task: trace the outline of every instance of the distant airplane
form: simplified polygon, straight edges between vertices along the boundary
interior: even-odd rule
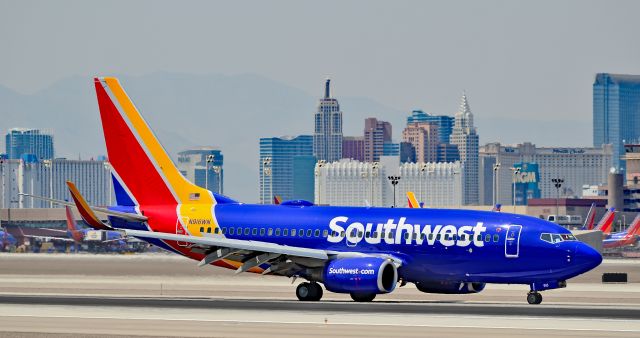
[[[172,252],[200,261],[200,267],[211,264],[236,270],[306,279],[296,287],[296,297],[302,301],[319,301],[323,294],[323,286],[328,291],[349,294],[354,301],[369,302],[379,294],[392,292],[399,285],[414,283],[421,292],[466,294],[481,292],[487,283],[523,284],[528,286],[527,302],[538,305],[543,299],[539,291],[565,287],[566,280],[590,270],[602,263],[602,257],[596,250],[577,240],[569,231],[558,225],[533,217],[488,211],[362,207],[317,206],[307,201],[287,201],[278,206],[244,204],[194,185],[181,175],[117,79],[106,77],[94,80],[108,155],[115,180],[116,206],[102,208],[90,206],[70,181],[68,187],[83,219],[93,228],[106,230],[117,229]],[[108,223],[102,222],[95,212],[108,215]]]
[[[612,248],[616,248],[628,246],[632,246],[636,244],[640,235],[640,214],[638,214],[629,226],[626,231],[616,232],[618,233],[613,233],[605,238],[603,241],[603,248],[608,249]]]
[[[594,226],[596,213],[595,210],[596,203],[592,203],[587,215],[585,219],[585,222],[582,228],[582,230],[593,230]]]
[[[282,198],[280,196],[276,195],[274,195],[273,198],[273,204],[278,205],[280,205],[282,202]]]
[[[503,205],[499,204],[495,204],[491,211],[498,212],[502,211],[501,210],[501,206]]]
[[[0,245],[2,250],[0,251],[6,251],[10,246],[14,246],[18,243],[14,236],[9,233],[5,228],[0,228],[0,241],[1,239]]]
[[[611,208],[607,210],[607,211],[599,222],[593,229],[594,230],[600,230],[605,235],[609,235],[611,232],[612,228],[615,218],[615,208]]]
[[[408,191],[407,193],[408,205],[409,208],[421,208],[423,207],[422,203],[419,203],[415,196],[415,195],[412,191]],[[496,204],[492,209],[491,211],[498,212],[502,211],[501,210],[501,204]]]

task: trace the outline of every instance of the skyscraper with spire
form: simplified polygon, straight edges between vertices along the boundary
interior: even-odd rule
[[[314,124],[313,147],[314,156],[319,160],[324,160],[330,162],[336,161],[342,158],[342,143],[343,139],[342,126],[342,114],[337,100],[331,97],[330,88],[330,79],[326,79],[324,97],[319,100],[318,108],[315,114]]]
[[[463,93],[459,110],[455,115],[455,119],[453,129],[450,138],[450,143],[456,145],[458,148],[460,159],[463,165],[462,173],[463,177],[463,199],[465,205],[477,205],[479,201],[479,137],[474,126],[473,118],[465,92]]]

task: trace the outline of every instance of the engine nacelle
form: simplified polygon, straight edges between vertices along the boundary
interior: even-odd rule
[[[477,293],[481,291],[485,288],[486,283],[458,282],[460,283],[450,282],[421,282],[416,284],[416,286],[419,291],[427,293],[450,294],[464,294]]]
[[[377,294],[390,292],[394,290],[396,286],[398,278],[397,269],[392,260],[374,257],[356,257],[354,258],[343,258],[334,260],[327,263],[323,272],[323,282],[327,290],[338,293],[373,293]]]

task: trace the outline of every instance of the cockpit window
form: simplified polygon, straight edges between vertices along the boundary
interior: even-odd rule
[[[551,234],[547,233],[542,233],[540,239],[543,241],[551,243]]]
[[[540,237],[541,240],[552,244],[559,243],[565,241],[575,241],[577,240],[574,235],[570,234],[560,234],[542,233]]]

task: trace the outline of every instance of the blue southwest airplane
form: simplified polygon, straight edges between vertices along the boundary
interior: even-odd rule
[[[413,282],[420,291],[429,293],[464,294],[481,292],[487,282],[529,285],[527,302],[538,305],[543,299],[539,291],[565,287],[566,280],[590,270],[602,263],[602,257],[597,251],[579,241],[567,230],[555,224],[537,218],[500,212],[409,208],[345,207],[317,206],[303,200],[285,201],[278,205],[259,205],[245,204],[194,185],[181,175],[116,78],[105,77],[94,80],[107,150],[112,169],[117,205],[106,208],[90,207],[72,183],[68,182],[69,189],[83,219],[93,228],[107,230],[117,229],[172,252],[200,261],[199,266],[213,265],[234,269],[238,272],[249,272],[307,279],[296,287],[296,297],[303,301],[320,301],[324,289],[338,293],[349,293],[354,301],[372,301],[377,294],[391,293],[398,286]],[[110,221],[104,224],[94,213],[105,213]]]

